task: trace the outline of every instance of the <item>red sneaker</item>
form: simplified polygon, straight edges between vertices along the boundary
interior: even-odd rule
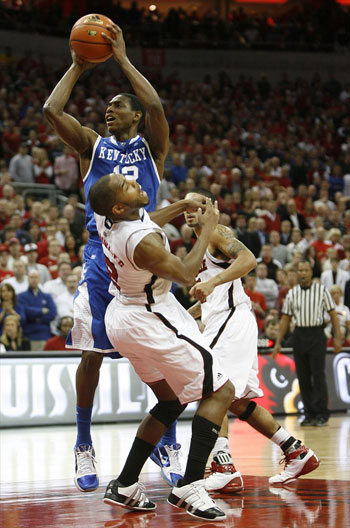
[[[302,475],[307,474],[315,470],[320,464],[320,460],[312,450],[303,445],[302,444],[299,448],[286,455],[280,462],[285,464],[281,473],[269,478],[270,485],[283,485],[297,478]]]
[[[205,490],[210,491],[224,493],[235,493],[243,490],[243,480],[240,472],[236,470],[230,454],[226,452],[219,452],[213,457],[213,461],[211,465],[211,472],[208,477],[205,478],[204,482]]]

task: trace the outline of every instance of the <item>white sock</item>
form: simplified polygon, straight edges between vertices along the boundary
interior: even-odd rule
[[[293,436],[292,435],[282,427],[280,427],[275,434],[271,437],[271,441],[280,447],[289,439]]]
[[[229,445],[228,438],[224,437],[218,437],[216,441],[215,445],[213,449],[213,453],[214,455],[220,451],[228,452],[229,454]]]

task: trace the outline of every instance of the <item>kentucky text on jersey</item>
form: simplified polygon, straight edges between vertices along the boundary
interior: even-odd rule
[[[146,149],[145,147],[137,149],[130,153],[123,153],[116,149],[108,149],[107,147],[101,146],[99,152],[98,159],[106,159],[112,161],[117,161],[123,164],[133,164],[139,161],[146,160]]]
[[[85,207],[86,223],[86,227],[89,232],[90,238],[96,241],[100,241],[97,231],[94,215],[90,205],[88,197],[91,186],[104,175],[112,173],[120,173],[127,179],[136,181],[147,194],[150,201],[146,207],[147,211],[153,211],[156,207],[156,198],[160,180],[156,165],[153,158],[148,144],[145,138],[138,135],[124,142],[120,142],[114,137],[107,137],[103,138],[99,136],[95,142],[89,169],[84,179],[84,191],[87,198]]]

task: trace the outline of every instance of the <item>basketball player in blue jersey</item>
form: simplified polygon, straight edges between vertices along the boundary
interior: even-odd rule
[[[122,31],[117,25],[109,26],[114,38],[106,37],[111,43],[114,58],[129,81],[136,95],[123,93],[115,96],[108,103],[104,117],[111,137],[101,137],[94,130],[83,126],[73,117],[64,111],[73,89],[83,73],[95,65],[81,60],[72,49],[72,64],[48,98],[43,109],[45,116],[63,142],[76,150],[80,158],[80,169],[84,184],[85,196],[88,197],[91,186],[104,175],[113,172],[123,174],[127,179],[137,181],[148,194],[150,200],[147,210],[154,210],[156,206],[156,197],[169,145],[169,129],[159,96],[152,86],[131,63],[127,56]],[[107,338],[104,321],[105,311],[112,298],[108,291],[110,281],[100,240],[97,231],[93,214],[87,197],[86,204],[86,226],[89,232],[89,240],[85,248],[82,277],[74,300],[74,325],[67,339],[67,347],[82,350],[82,358],[76,374],[77,412],[77,438],[75,448],[75,485],[82,491],[94,491],[99,483],[95,465],[95,456],[90,432],[93,401],[104,353],[112,353],[114,358],[120,356]],[[151,457],[161,468],[163,476],[171,486],[181,476],[178,460],[179,444],[176,444],[176,421],[169,429]],[[144,137],[138,136],[138,129],[143,120],[145,127]]]

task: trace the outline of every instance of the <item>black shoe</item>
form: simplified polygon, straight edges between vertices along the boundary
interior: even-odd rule
[[[327,418],[323,416],[318,416],[317,418],[316,416],[315,425],[318,426],[324,426],[328,425],[328,418]]]
[[[313,426],[315,425],[315,421],[314,420],[309,418],[305,416],[301,421],[300,424],[300,426],[304,427],[305,426]]]

